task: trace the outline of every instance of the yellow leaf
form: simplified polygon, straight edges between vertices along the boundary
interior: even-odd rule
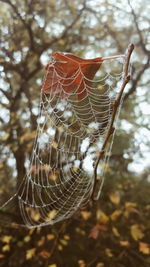
[[[48,240],[52,240],[56,237],[52,234],[48,234],[47,237]]]
[[[120,202],[120,195],[117,193],[111,193],[109,196],[110,199],[112,203],[118,205]]]
[[[58,245],[58,250],[62,251],[63,250],[63,246],[62,245]]]
[[[125,205],[125,210],[124,215],[127,219],[131,213],[134,213],[132,212],[138,213],[138,210],[134,208],[138,205],[136,203],[132,202],[126,202]]]
[[[6,244],[10,243],[10,242],[12,238],[12,236],[4,235],[6,236],[2,236],[1,241],[4,243],[8,243]]]
[[[91,212],[85,211],[81,211],[81,215],[84,220],[88,220],[91,216],[92,215]]]
[[[0,163],[0,169],[4,168],[4,164],[2,163]]]
[[[98,267],[104,267],[104,264],[103,263],[99,263],[95,266]]]
[[[0,259],[5,257],[5,255],[1,254],[0,255]]]
[[[135,224],[131,226],[130,229],[131,235],[133,239],[137,241],[143,238],[144,236],[144,234],[140,225],[136,224]]]
[[[133,202],[126,202],[125,204],[125,208],[132,207],[136,207],[137,205],[137,203]]]
[[[127,241],[120,241],[120,245],[126,247],[127,247],[131,244]]]
[[[5,141],[8,139],[9,135],[9,133],[4,133],[6,134],[2,136],[2,140]]]
[[[61,39],[60,38],[59,43],[60,45],[64,45],[65,44],[65,40]]]
[[[5,252],[10,250],[10,245],[6,244],[8,245],[4,245],[2,248],[2,251]]]
[[[112,227],[112,231],[116,237],[119,237],[120,235],[116,227]]]
[[[25,236],[24,238],[24,242],[26,242],[26,243],[30,241],[31,239],[31,237],[29,236]]]
[[[31,216],[31,217],[34,221],[38,222],[39,221],[41,216],[39,212],[33,209],[30,210]]]
[[[122,211],[120,210],[115,210],[110,216],[111,220],[114,221],[118,219],[118,218],[122,213]]]
[[[35,138],[36,132],[37,131],[31,131],[33,132],[28,132],[21,136],[20,139],[20,143],[23,143],[25,141],[29,141],[34,138]]]
[[[68,235],[64,235],[64,239],[66,240],[70,240],[70,236]]]
[[[42,246],[45,242],[45,237],[43,235],[40,240],[37,241],[37,246]]]
[[[62,239],[60,239],[60,243],[65,246],[69,245],[68,244],[68,242],[66,240]]]
[[[105,252],[108,257],[113,257],[113,255],[110,249],[108,247],[107,249],[106,247]]]
[[[144,254],[149,255],[150,253],[150,249],[149,244],[143,242],[139,242],[139,251],[143,253]]]
[[[76,227],[75,231],[80,234],[84,236],[86,233],[85,231],[78,227]]]
[[[86,267],[86,264],[84,260],[78,260],[79,267]]]
[[[48,267],[57,267],[57,265],[55,264],[50,264],[52,265],[48,265]]]
[[[96,215],[97,219],[98,222],[103,224],[107,224],[109,220],[109,217],[101,210],[97,210],[97,211]]]
[[[54,219],[57,213],[57,211],[55,210],[53,210],[49,212],[46,219],[44,220],[47,222],[48,222]]]
[[[51,143],[52,147],[54,147],[56,150],[58,146],[58,143],[54,141]]]
[[[26,258],[27,260],[33,258],[34,255],[35,257],[35,254],[36,248],[33,248],[26,251]]]

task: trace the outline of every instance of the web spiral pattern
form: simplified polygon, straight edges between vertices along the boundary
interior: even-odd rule
[[[15,197],[17,201],[23,221],[26,226],[31,228],[55,223],[71,217],[79,208],[87,204],[92,194],[94,180],[93,175],[94,169],[93,164],[97,157],[97,153],[101,148],[108,129],[111,118],[113,102],[117,94],[122,77],[122,73],[123,63],[116,59],[114,59],[103,63],[99,71],[93,80],[88,79],[82,71],[79,62],[79,67],[75,73],[71,76],[67,78],[67,73],[58,71],[55,67],[55,59],[49,63],[43,85],[49,81],[49,93],[45,93],[41,92],[40,111],[37,121],[37,133],[34,144],[29,168],[26,175],[19,186]],[[107,160],[110,154],[110,150],[112,143],[111,141],[106,150],[98,170],[99,175],[103,176]],[[78,78],[78,86],[74,85]],[[72,87],[72,91],[66,89]]]

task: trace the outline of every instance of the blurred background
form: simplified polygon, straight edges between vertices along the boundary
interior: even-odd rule
[[[148,0],[115,1],[111,0],[22,0],[0,0],[0,93],[0,187],[1,205],[15,192],[16,181],[22,179],[26,172],[26,160],[30,156],[36,129],[41,86],[44,73],[44,67],[50,59],[49,55],[55,51],[63,51],[73,53],[84,58],[115,55],[124,53],[129,43],[134,43],[135,49],[131,59],[132,63],[131,70],[132,78],[126,89],[124,102],[109,164],[102,193],[99,201],[81,211],[68,221],[51,226],[29,230],[24,228],[5,225],[4,215],[15,218],[16,214],[6,214],[8,211],[0,210],[1,223],[0,228],[0,266],[30,266],[59,267],[113,267],[134,266],[138,267],[150,266],[150,160],[150,153],[149,149],[150,143],[150,91],[149,87],[150,83],[150,19],[149,15],[150,5]]]

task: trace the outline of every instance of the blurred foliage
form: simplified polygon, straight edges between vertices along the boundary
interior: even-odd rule
[[[98,203],[90,203],[88,207],[78,212],[71,220],[49,227],[39,228],[32,230],[21,228],[6,226],[2,219],[0,231],[0,266],[32,266],[63,267],[74,266],[113,267],[134,266],[138,267],[150,266],[150,225],[149,168],[145,169],[141,174],[136,174],[130,170],[129,166],[136,160],[140,164],[136,167],[141,171],[140,159],[145,156],[149,156],[147,149],[149,142],[147,135],[149,128],[149,119],[147,115],[147,107],[149,99],[149,64],[150,60],[149,29],[150,21],[146,1],[144,5],[142,1],[110,1],[50,0],[0,0],[1,5],[0,14],[0,21],[1,25],[0,32],[1,39],[0,48],[1,77],[0,94],[0,106],[1,110],[0,119],[0,195],[3,204],[15,191],[17,183],[21,180],[27,169],[26,161],[29,160],[36,129],[41,81],[44,73],[42,65],[48,62],[48,55],[53,51],[63,51],[72,52],[79,56],[93,57],[101,55],[105,56],[123,53],[129,42],[133,42],[136,47],[132,60],[133,64],[131,69],[132,79],[125,96],[125,100],[121,115],[121,120],[119,124],[107,173],[101,197]],[[4,214],[0,210],[0,215],[3,219]]]

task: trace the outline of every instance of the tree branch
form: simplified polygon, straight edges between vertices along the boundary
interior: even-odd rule
[[[36,49],[34,49],[35,47],[33,33],[31,28],[29,24],[27,23],[26,22],[21,16],[16,6],[9,0],[0,0],[2,2],[7,3],[10,7],[11,5],[11,7],[14,11],[17,16],[25,27],[26,31],[27,30],[30,41],[30,49],[34,51]]]
[[[144,43],[142,35],[140,30],[139,27],[137,20],[137,18],[136,13],[135,13],[130,1],[131,0],[128,0],[128,3],[131,9],[132,17],[133,15],[133,20],[135,24],[135,26],[139,36],[140,42],[141,47],[144,53],[149,55],[150,53],[146,48],[145,43]]]
[[[131,95],[135,92],[137,85],[142,76],[146,69],[148,69],[150,65],[150,54],[149,57],[148,56],[146,64],[144,64],[142,69],[140,70],[135,79],[131,80],[133,81],[133,85],[130,89],[125,95],[124,100],[125,100]]]
[[[107,133],[102,146],[101,150],[99,151],[99,155],[97,158],[94,168],[94,182],[93,186],[92,199],[94,200],[98,200],[100,191],[97,192],[97,187],[99,187],[99,183],[100,181],[97,177],[97,170],[99,163],[103,156],[105,151],[106,145],[107,145],[110,138],[110,137],[114,131],[114,127],[113,126],[117,112],[118,108],[120,104],[123,93],[126,86],[130,79],[130,76],[128,75],[128,71],[130,59],[132,53],[134,48],[134,45],[132,44],[131,43],[128,47],[126,55],[126,61],[125,59],[124,69],[123,73],[124,73],[122,85],[118,94],[118,95],[115,100],[113,105],[112,116],[109,125]]]

